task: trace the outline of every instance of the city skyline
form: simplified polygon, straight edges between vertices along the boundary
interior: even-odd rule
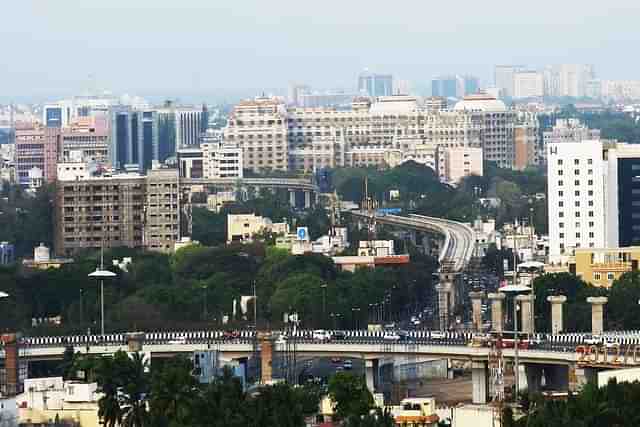
[[[432,77],[442,74],[474,74],[486,84],[492,82],[494,64],[528,64],[533,68],[548,64],[573,63],[594,64],[599,76],[612,79],[633,79],[638,60],[621,52],[632,48],[640,36],[632,32],[634,20],[640,15],[640,6],[624,6],[622,0],[607,4],[608,20],[595,13],[602,8],[594,1],[553,3],[547,1],[525,14],[498,0],[490,5],[467,2],[461,14],[459,4],[417,5],[390,8],[377,1],[365,8],[358,4],[345,4],[330,0],[320,8],[309,9],[288,1],[271,4],[254,1],[244,1],[233,6],[203,5],[193,0],[178,3],[154,2],[153,7],[117,0],[106,5],[76,1],[44,3],[29,0],[5,6],[5,24],[0,31],[6,45],[0,75],[4,97],[47,98],[81,92],[93,86],[149,96],[243,97],[261,90],[284,90],[290,81],[299,81],[315,87],[355,87],[357,75],[365,68],[412,82],[415,87],[428,87]],[[435,15],[450,19],[430,19]],[[564,43],[557,45],[560,35]]]

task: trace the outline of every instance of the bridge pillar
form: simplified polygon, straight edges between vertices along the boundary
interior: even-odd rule
[[[372,394],[376,392],[376,386],[379,382],[378,376],[379,372],[379,363],[378,359],[371,359],[365,361],[365,376],[366,384],[368,389]]]
[[[145,336],[145,334],[141,332],[135,332],[133,333],[127,333],[126,336],[128,348],[128,352],[142,352]]]
[[[472,402],[475,404],[486,404],[488,399],[488,371],[487,362],[483,361],[472,361]]]
[[[474,292],[476,291],[468,293],[472,303],[472,318],[474,330],[478,332],[482,331],[482,301],[485,296],[485,292]]]
[[[505,294],[497,292],[499,293],[492,293],[488,294],[488,297],[491,301],[491,307],[492,331],[497,332],[502,332],[503,330],[504,317],[503,314],[503,302],[506,298]]]
[[[20,357],[19,344],[21,337],[21,333],[7,333],[1,335],[1,340],[4,347],[5,357],[4,356],[5,372],[5,382],[4,389],[1,391],[4,396],[15,396],[22,392],[23,386],[21,382],[19,371],[20,363]]]
[[[522,379],[526,380],[526,384],[520,384],[520,390],[526,390],[530,393],[536,393],[541,390],[543,369],[542,366],[534,364],[526,364],[520,366],[525,370],[518,376]]]
[[[305,191],[304,194],[304,205],[305,209],[307,209],[311,208],[311,194],[309,191]]]
[[[295,208],[296,206],[296,191],[291,189],[288,190],[289,194],[289,203],[292,208]]]
[[[592,308],[592,335],[601,335],[604,329],[603,322],[603,306],[607,303],[608,299],[607,297],[588,297],[587,302],[591,304]]]
[[[568,366],[568,390],[572,392],[579,392],[582,388],[585,385],[589,382],[597,382],[597,370],[593,368],[587,367],[577,367],[575,364]]]
[[[551,312],[552,334],[558,334],[564,330],[563,325],[563,305],[567,300],[566,296],[560,295],[556,296],[548,296],[547,301],[551,303]]]
[[[535,298],[534,295],[519,295],[515,299],[520,303],[521,323],[520,321],[521,328],[522,333],[534,333],[533,314],[533,303]]]
[[[450,296],[451,292],[449,283],[440,283],[436,285],[436,289],[438,296],[438,303],[439,325],[439,329],[443,331],[447,330],[449,326],[449,318]]]
[[[267,332],[258,332],[258,340],[260,344],[261,375],[261,384],[267,384],[271,383],[272,379],[272,371],[273,355],[274,339],[271,333]]]

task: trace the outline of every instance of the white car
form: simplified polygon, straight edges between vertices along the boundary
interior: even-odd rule
[[[186,344],[186,338],[184,337],[177,337],[169,341],[169,344],[174,345],[179,345]]]
[[[603,340],[601,336],[586,335],[583,340],[584,344],[591,345],[599,345],[601,344]]]
[[[394,332],[388,332],[384,334],[383,339],[383,340],[388,341],[398,341],[401,339],[400,335]]]
[[[330,332],[323,330],[314,330],[312,335],[314,340],[323,341],[327,341],[331,340],[332,337]]]
[[[442,340],[446,338],[446,334],[444,332],[438,331],[431,331],[429,335],[431,339],[438,340]]]

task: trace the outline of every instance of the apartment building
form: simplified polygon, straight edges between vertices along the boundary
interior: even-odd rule
[[[236,145],[220,142],[213,142],[209,143],[203,143],[200,147],[202,152],[203,164],[203,178],[228,178],[241,179],[243,176],[243,160],[242,149]]]
[[[103,127],[95,127],[91,123],[81,122],[77,122],[61,130],[61,150],[58,156],[58,161],[73,161],[96,162],[104,165],[110,164],[109,151],[109,135],[107,130]]]
[[[619,279],[622,274],[629,272],[638,270],[638,264],[640,260],[640,247],[630,247],[598,248],[576,249],[574,259],[571,263],[570,269],[583,280],[595,286],[608,288],[612,286],[613,281]]]
[[[56,191],[54,214],[54,252],[61,256],[68,256],[83,250],[116,247],[140,247],[165,252],[171,251],[180,234],[178,172],[171,169],[150,170],[146,176],[135,174],[120,174],[111,176],[93,177],[69,181],[59,181]]]
[[[258,98],[254,100],[240,102],[234,109],[229,118],[227,126],[224,130],[224,141],[235,144],[242,150],[244,164],[244,168],[259,172],[265,170],[287,170],[289,161],[288,154],[288,141],[287,116],[284,104],[275,99],[267,98]]]

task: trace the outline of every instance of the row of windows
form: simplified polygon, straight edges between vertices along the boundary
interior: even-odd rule
[[[594,217],[594,211],[589,211],[588,214],[589,217]],[[575,217],[579,217],[581,216],[581,212],[575,212]],[[559,213],[559,217],[564,217],[564,212],[560,211]]]
[[[600,272],[594,272],[593,275],[593,279],[598,281],[601,280],[602,276]],[[607,280],[609,281],[613,281],[615,278],[615,276],[613,272],[608,272],[607,275]]]
[[[588,234],[589,238],[593,238],[595,237],[594,232],[589,232]],[[576,238],[581,238],[581,234],[580,232],[576,232],[575,235]],[[565,234],[564,233],[560,233],[559,236],[560,239],[564,239],[565,238]]]
[[[564,164],[564,160],[562,159],[558,159],[557,163],[558,165],[562,165]],[[574,159],[573,163],[575,164],[573,165],[579,165],[580,163],[580,159]],[[593,159],[589,158],[588,160],[587,158],[587,164],[591,165],[593,163]]]
[[[559,180],[558,182],[558,186],[564,186],[564,182],[563,180]],[[580,184],[580,180],[575,180],[574,183],[575,186],[579,186]],[[593,186],[593,180],[589,179],[591,180],[588,180],[588,184],[589,186]]]
[[[580,171],[579,169],[575,169],[574,172],[575,175],[580,175]],[[588,175],[593,175],[593,169],[588,169]],[[558,173],[558,175],[564,175],[564,171],[563,170],[559,170]]]
[[[593,199],[588,201],[588,206],[591,207],[595,206],[594,205]],[[580,201],[574,201],[575,207],[579,207],[581,206]],[[559,207],[564,207],[564,201],[559,201],[558,204]]]
[[[562,190],[561,189],[558,193],[559,197],[564,197],[564,191]],[[577,198],[581,194],[579,190],[576,190],[574,193],[574,194]],[[594,195],[594,191],[592,190],[588,190],[588,196],[592,196]]]
[[[594,222],[589,221],[588,224],[589,228],[593,228],[594,226]],[[559,222],[559,228],[563,228],[565,227],[565,223],[563,222]],[[575,224],[575,228],[579,228],[581,227],[581,223],[580,222],[576,222]]]

